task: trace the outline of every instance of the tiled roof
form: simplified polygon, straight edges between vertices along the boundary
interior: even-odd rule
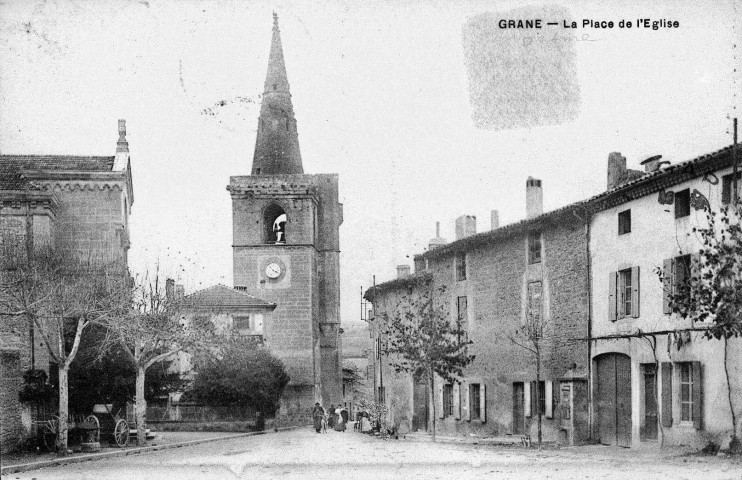
[[[0,190],[18,190],[26,188],[26,182],[22,177],[23,171],[64,171],[87,172],[109,172],[113,170],[115,156],[79,156],[57,155],[0,155]]]
[[[188,295],[186,298],[189,304],[198,307],[263,307],[267,309],[273,309],[276,305],[259,298],[252,296],[224,285],[218,284]]]
[[[491,241],[534,229],[548,221],[574,211],[580,215],[597,212],[661,190],[719,169],[729,167],[732,162],[731,154],[732,144],[717,151],[649,173],[644,174],[606,191],[584,200],[573,203],[532,218],[522,220],[499,228],[460,239],[420,254],[415,255],[415,258],[432,258],[466,250]],[[742,150],[737,154],[742,156]]]

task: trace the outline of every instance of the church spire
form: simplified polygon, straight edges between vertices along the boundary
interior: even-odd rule
[[[274,12],[273,34],[262,101],[252,167],[252,175],[293,174],[303,174],[303,169],[299,147],[296,121],[293,109],[284,59],[277,14]]]

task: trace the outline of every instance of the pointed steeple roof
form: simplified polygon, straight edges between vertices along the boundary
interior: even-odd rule
[[[273,34],[263,95],[252,167],[252,175],[293,174],[303,174],[303,169],[298,140],[297,124],[294,115],[279,29],[277,16],[274,11]]]

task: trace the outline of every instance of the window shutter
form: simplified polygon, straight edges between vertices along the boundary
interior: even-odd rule
[[[609,312],[608,317],[610,321],[616,321],[617,319],[617,278],[617,272],[613,271],[609,273],[609,296],[608,300],[609,306]]]
[[[262,314],[256,314],[254,318],[255,326],[255,331],[260,334],[264,333],[263,332],[263,318]]]
[[[460,405],[460,386],[459,382],[454,382],[453,387],[453,400],[454,418],[458,420],[461,418]]]
[[[663,313],[668,314],[672,314],[670,302],[674,280],[673,269],[674,263],[673,259],[665,259],[663,262]]]
[[[523,382],[524,390],[524,400],[523,404],[524,408],[524,417],[531,417],[531,401],[532,403],[531,394],[531,382]]]
[[[486,422],[486,387],[484,383],[480,383],[480,410],[479,414],[481,422]]]
[[[538,394],[537,390],[538,386],[537,382],[533,381],[529,383],[531,384],[530,392],[531,416],[537,418],[540,412],[538,402]]]
[[[437,403],[438,415],[440,419],[444,419],[443,398],[443,382],[439,380],[435,383],[437,383],[436,392],[437,390],[437,397],[436,395]]]
[[[553,418],[553,382],[547,380],[545,383],[545,418]]]
[[[703,387],[702,370],[700,362],[695,361],[691,362],[692,366],[693,384],[692,388],[693,404],[693,422],[696,429],[703,429]]]
[[[696,281],[701,277],[701,262],[700,253],[696,253],[691,256],[690,277]],[[690,299],[692,300],[694,299],[693,290],[694,281],[691,281],[689,285],[690,285]]]
[[[470,421],[471,417],[470,404],[471,406],[470,397],[470,392],[471,388],[469,383],[463,383],[462,410],[462,415],[464,420]]]
[[[662,410],[661,421],[663,427],[671,427],[673,422],[672,401],[672,363],[668,362],[663,362],[661,365],[661,370],[662,392],[661,396]]]
[[[637,266],[631,268],[632,286],[632,318],[639,318],[639,304],[640,306],[639,297],[640,292],[639,283],[640,276],[639,273],[639,267]]]

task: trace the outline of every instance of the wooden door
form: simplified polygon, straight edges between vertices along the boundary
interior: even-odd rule
[[[425,381],[416,381],[413,386],[413,416],[412,427],[413,431],[427,431],[428,419],[428,388]]]
[[[616,403],[617,407],[616,418],[616,433],[618,446],[627,447],[631,447],[631,432],[632,428],[631,415],[631,363],[630,356],[615,354],[616,364]]]
[[[513,422],[512,433],[516,435],[523,435],[525,431],[524,425],[525,421],[524,410],[524,384],[521,382],[517,382],[513,384]]]
[[[631,446],[631,366],[629,357],[622,354],[609,353],[597,357],[595,364],[595,390],[594,395],[597,433],[601,443],[610,445]]]

